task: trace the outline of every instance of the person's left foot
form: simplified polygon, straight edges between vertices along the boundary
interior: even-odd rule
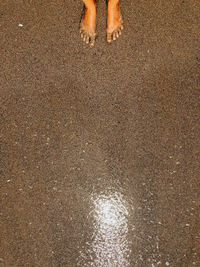
[[[119,7],[118,5],[112,6],[111,7],[108,3],[107,16],[107,42],[110,43],[114,40],[116,40],[121,34],[123,27],[123,23],[122,16],[120,12]]]

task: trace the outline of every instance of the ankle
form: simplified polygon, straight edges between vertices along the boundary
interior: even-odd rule
[[[92,12],[90,13],[96,12],[96,4],[94,1],[94,3],[86,7],[85,5],[85,11],[88,12]]]
[[[108,1],[108,9],[119,9],[119,2],[113,1]]]

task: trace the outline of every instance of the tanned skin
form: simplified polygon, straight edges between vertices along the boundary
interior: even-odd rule
[[[91,46],[94,46],[96,34],[96,9],[97,5],[95,0],[83,0],[85,7],[84,14],[81,22],[80,29],[81,37],[82,37],[84,42],[85,42]],[[121,34],[123,27],[123,23],[121,14],[119,8],[119,0],[108,0],[107,7],[107,42],[110,43],[114,40],[116,40]]]

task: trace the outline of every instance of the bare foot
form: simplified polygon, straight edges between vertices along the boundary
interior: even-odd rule
[[[122,16],[120,12],[119,7],[118,5],[113,6],[109,6],[108,4],[107,15],[107,42],[110,43],[114,40],[116,40],[121,34],[123,27],[123,23]]]
[[[94,5],[94,7],[89,8],[85,8],[84,15],[81,22],[80,29],[81,37],[82,37],[84,42],[88,44],[90,44],[90,46],[94,46],[96,34],[95,32],[96,28],[96,5]]]

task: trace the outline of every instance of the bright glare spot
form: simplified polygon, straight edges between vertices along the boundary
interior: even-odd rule
[[[127,237],[128,229],[128,223],[127,221],[128,211],[126,207],[126,203],[123,199],[122,194],[116,192],[116,193],[109,195],[101,195],[93,199],[94,207],[94,229],[92,247],[92,251],[94,252],[95,256],[92,266],[107,267],[125,267],[130,266],[129,262],[128,257],[130,253]]]

